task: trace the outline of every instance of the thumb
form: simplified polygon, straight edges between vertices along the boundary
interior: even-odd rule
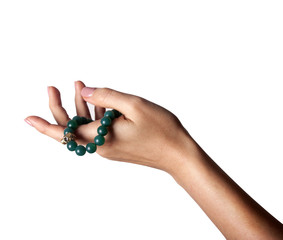
[[[132,105],[131,104],[135,98],[137,98],[138,97],[128,94],[124,93],[108,88],[94,88],[84,87],[81,92],[81,94],[85,101],[86,101],[96,106],[97,106],[105,108],[112,108],[117,110],[124,114],[124,115],[129,114]]]

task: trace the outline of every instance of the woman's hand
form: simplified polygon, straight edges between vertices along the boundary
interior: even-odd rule
[[[113,108],[119,110],[123,115],[113,121],[104,145],[97,148],[97,153],[106,158],[144,165],[164,170],[173,176],[178,183],[187,191],[224,235],[228,239],[283,239],[283,231],[282,224],[259,205],[232,180],[193,140],[175,116],[164,108],[139,97],[104,88],[98,89],[86,88],[82,82],[76,82],[76,94],[75,101],[78,116],[91,117],[85,101],[95,105],[95,121],[79,127],[75,133],[78,137],[77,142],[81,144],[92,142],[100,123],[99,119],[103,117],[106,108]],[[49,102],[50,108],[58,125],[53,125],[38,117],[33,116],[26,118],[26,121],[36,128],[40,132],[60,141],[69,118],[61,103],[59,91],[53,87],[49,87]]]
[[[97,153],[103,157],[110,159],[134,163],[148,166],[164,170],[171,174],[178,169],[183,159],[179,156],[183,149],[187,149],[190,146],[194,146],[194,142],[178,120],[172,113],[157,105],[142,98],[132,95],[123,93],[106,88],[87,88],[81,81],[75,82],[75,102],[77,115],[90,118],[90,113],[86,103],[89,102],[95,106],[95,122],[80,126],[76,131],[77,143],[85,145],[89,142],[93,142],[94,137],[97,135],[97,129],[100,124],[100,120],[103,116],[106,108],[111,108],[119,110],[123,115],[113,121],[106,138],[105,145],[97,147]],[[62,106],[61,102],[60,93],[55,87],[48,87],[49,99],[49,107],[58,125],[49,124],[45,119],[34,116],[26,117],[26,121],[36,128],[40,132],[59,141],[62,139],[64,129],[70,119],[66,111]]]

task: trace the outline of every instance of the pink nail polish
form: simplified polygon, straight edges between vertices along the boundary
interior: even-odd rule
[[[96,88],[94,88],[84,87],[81,92],[81,95],[84,97],[91,97]]]
[[[31,126],[33,126],[31,122],[28,118],[26,118],[23,120]]]

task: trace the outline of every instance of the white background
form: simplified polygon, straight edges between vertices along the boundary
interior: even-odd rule
[[[66,150],[64,146],[40,134],[23,121],[29,115],[38,115],[54,123],[48,107],[47,86],[54,85],[61,90],[63,104],[71,116],[75,115],[73,100],[74,91],[73,84],[75,80],[82,80],[90,87],[108,87],[141,96],[159,104],[176,114],[194,138],[206,151],[239,185],[272,214],[282,222],[283,218],[282,169],[283,154],[282,149],[283,137],[282,88],[283,74],[283,5],[281,1],[131,1],[21,1],[3,0],[0,5],[1,145],[0,178],[0,239],[98,239],[102,240],[121,239],[223,239],[223,237],[187,193],[166,173],[146,167],[107,160],[96,155],[87,155],[81,158]]]

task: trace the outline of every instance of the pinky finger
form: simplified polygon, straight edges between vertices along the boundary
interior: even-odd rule
[[[62,141],[61,140],[63,133],[64,128],[62,126],[51,124],[47,121],[39,117],[35,116],[30,116],[25,119],[26,122],[35,128],[41,133],[50,137],[58,141]]]

